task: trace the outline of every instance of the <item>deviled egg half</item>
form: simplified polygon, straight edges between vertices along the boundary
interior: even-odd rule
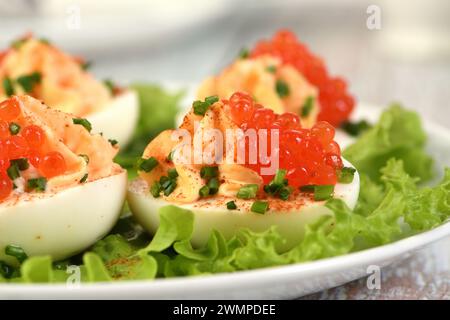
[[[318,121],[326,121],[336,127],[347,120],[355,104],[354,99],[347,91],[347,85],[344,79],[330,76],[322,59],[311,52],[306,45],[300,42],[292,32],[285,30],[280,30],[269,40],[262,40],[250,51],[244,51],[240,58],[224,69],[220,74],[206,79],[199,88],[197,93],[198,99],[203,99],[208,96],[215,95],[225,99],[236,91],[248,92],[260,103],[277,113],[292,112],[298,114],[304,127],[310,127]]]
[[[56,260],[71,256],[85,249],[101,238],[112,228],[119,216],[126,194],[127,173],[112,160],[118,151],[118,145],[114,146],[100,135],[90,133],[91,126],[87,120],[49,107],[29,96],[13,96],[0,103],[0,260],[12,263],[17,263],[14,258],[5,254],[5,249],[9,246],[19,246],[28,255],[49,255]]]
[[[202,101],[196,101],[178,130],[165,130],[147,146],[138,164],[139,177],[130,183],[127,197],[131,210],[137,219],[149,232],[154,233],[159,225],[158,209],[170,203],[191,210],[195,215],[192,242],[194,246],[203,246],[213,228],[220,231],[229,239],[241,228],[248,228],[254,231],[263,231],[275,225],[287,241],[279,247],[284,250],[293,246],[303,238],[306,225],[326,215],[333,216],[333,212],[324,205],[327,199],[333,197],[342,199],[351,209],[355,206],[359,192],[359,176],[353,166],[342,158],[339,146],[334,140],[334,128],[329,123],[320,121],[309,129],[302,128],[298,115],[291,113],[275,114],[272,110],[255,103],[249,94],[236,92],[227,100],[218,101],[218,97],[209,97]],[[239,146],[242,141],[235,135],[232,140],[216,136],[230,137],[230,132],[240,132],[246,134],[250,129],[266,131],[272,139],[267,147],[271,155],[269,161],[262,156],[265,140],[244,143],[245,156],[239,158]],[[257,161],[252,160],[251,152],[258,152]],[[279,135],[271,136],[272,131]]]
[[[50,107],[73,114],[79,117],[86,118],[91,122],[95,133],[101,133],[106,137],[124,145],[130,140],[137,122],[139,111],[137,94],[132,89],[120,89],[109,82],[102,82],[97,80],[85,70],[87,65],[81,58],[71,56],[63,52],[47,41],[28,36],[14,42],[10,48],[0,54],[0,102],[12,95],[27,94],[45,102]]]

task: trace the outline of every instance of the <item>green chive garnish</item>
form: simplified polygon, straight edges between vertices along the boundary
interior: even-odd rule
[[[88,174],[87,173],[80,179],[80,183],[85,183],[86,182],[88,178]]]
[[[200,176],[205,179],[207,179],[214,178],[218,176],[218,167],[202,167],[200,171]]]
[[[205,197],[209,196],[210,192],[210,190],[208,186],[206,185],[204,186],[203,186],[199,189],[199,193],[200,197]]]
[[[216,194],[218,192],[219,186],[219,182],[217,178],[211,178],[208,183],[207,185],[209,189],[209,194],[212,195]]]
[[[285,81],[279,79],[279,80],[276,81],[276,91],[279,96],[279,97],[283,98],[289,95],[290,94],[290,90],[289,87]]]
[[[219,100],[218,96],[208,96],[210,97],[206,97],[204,101],[197,100],[193,102],[193,108],[194,114],[199,115],[204,115],[210,106]]]
[[[341,128],[347,133],[352,136],[357,136],[361,134],[363,132],[372,127],[366,120],[360,120],[362,121],[354,122],[346,121],[341,124]]]
[[[81,64],[81,68],[85,71],[89,69],[92,65],[92,62],[91,61],[87,61]]]
[[[313,185],[305,185],[300,187],[300,191],[309,193],[314,192],[315,186]]]
[[[283,200],[287,200],[292,191],[292,188],[287,185],[288,184],[286,179],[285,178],[287,171],[284,169],[278,169],[273,179],[269,184],[264,186],[264,191],[268,194],[273,195],[271,196],[276,196]]]
[[[157,159],[153,157],[151,157],[147,159],[142,158],[138,160],[137,165],[138,170],[146,172],[149,172],[155,168],[159,163]]]
[[[16,40],[15,40],[11,43],[11,47],[17,50],[21,48],[20,47],[29,39],[25,38],[21,38]]]
[[[106,87],[107,87],[111,94],[114,94],[114,91],[115,85],[112,80],[108,79],[105,79],[103,82]]]
[[[7,245],[5,249],[5,254],[14,257],[21,263],[27,259],[28,257],[24,250],[20,247],[15,245]]]
[[[316,185],[314,188],[314,200],[317,201],[327,200],[331,198],[334,191],[334,185]]]
[[[236,196],[241,199],[248,199],[255,198],[258,190],[258,185],[256,184],[247,184],[249,185],[245,185],[240,188]]]
[[[242,48],[239,53],[239,58],[244,59],[248,58],[250,54],[249,50],[246,48]]]
[[[88,155],[84,154],[79,154],[79,156],[83,158],[87,165],[88,163],[89,165],[89,162],[90,160]]]
[[[82,125],[88,132],[91,132],[92,128],[92,126],[90,122],[86,119],[82,118],[73,118],[73,123],[78,125]]]
[[[155,181],[152,185],[150,189],[150,192],[154,198],[158,198],[160,196],[161,188],[161,184],[157,181]]]
[[[314,97],[312,96],[308,96],[301,110],[301,117],[304,118],[308,117],[313,108],[314,104]]]
[[[17,164],[13,163],[12,162],[10,166],[7,170],[7,174],[11,180],[14,180],[20,177],[20,173]]]
[[[175,151],[173,150],[168,154],[166,159],[168,160],[166,161],[173,161],[173,155]]]
[[[283,200],[288,200],[290,193],[291,195],[292,189],[289,187],[283,187],[278,193],[279,198]]]
[[[252,205],[251,207],[251,211],[255,213],[261,214],[265,214],[269,207],[269,205],[267,201],[255,201]]]
[[[36,84],[40,83],[41,79],[41,73],[37,72],[34,72],[29,75],[24,75],[17,78],[17,82],[23,89],[26,93],[30,93],[33,89]]]
[[[28,189],[33,190],[40,192],[46,191],[45,190],[47,181],[46,178],[41,177],[41,178],[28,179],[27,185]]]
[[[0,274],[3,278],[8,279],[9,279],[13,276],[14,272],[14,268],[5,263],[6,262],[0,261]]]
[[[230,201],[226,203],[226,206],[228,210],[233,210],[237,209],[237,206],[235,202],[234,201]]]
[[[171,194],[175,189],[177,185],[176,180],[176,178],[170,178],[166,176],[162,176],[160,179],[159,184],[161,185],[161,189],[163,192],[165,196],[167,196]]]
[[[12,122],[9,125],[9,130],[12,135],[17,135],[20,131],[21,128],[19,124]]]
[[[118,144],[118,141],[114,139],[108,139],[108,140],[112,146],[116,146],[114,145]]]
[[[29,167],[29,163],[27,158],[20,158],[9,161],[13,164],[21,171],[27,170]]]
[[[8,97],[13,95],[14,93],[14,89],[12,81],[10,78],[7,77],[3,79],[3,88],[5,92],[5,93]]]
[[[168,176],[170,179],[174,179],[178,177],[178,174],[176,169],[174,168],[172,168],[168,170]]]
[[[48,39],[44,38],[40,38],[39,41],[43,44],[47,45],[51,45],[51,43]]]
[[[274,73],[277,71],[277,67],[273,65],[272,66],[268,66],[266,69],[267,72]]]
[[[347,184],[351,183],[353,181],[355,172],[356,172],[356,169],[351,167],[345,167],[338,171],[338,180],[340,183]]]

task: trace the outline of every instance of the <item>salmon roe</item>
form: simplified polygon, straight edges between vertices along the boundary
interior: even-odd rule
[[[311,83],[319,89],[319,95],[320,111],[318,117],[318,121],[326,121],[334,126],[338,126],[348,118],[355,105],[355,99],[348,93],[346,81],[339,77],[331,77],[328,73],[327,69],[322,59],[310,52],[307,46],[299,41],[293,33],[287,30],[281,30],[275,34],[271,40],[263,40],[257,43],[255,47],[250,54],[251,57],[257,57],[263,55],[271,55],[279,58],[283,64],[289,64],[293,66]]]
[[[63,174],[66,170],[66,163],[64,157],[58,152],[51,152],[45,153],[46,137],[44,130],[38,126],[34,125],[22,126],[23,118],[21,118],[21,109],[19,100],[14,96],[0,103],[0,201],[8,197],[13,189],[13,183],[11,179],[8,175],[8,170],[12,160],[21,159],[25,158],[33,166],[38,169],[39,173],[45,177],[48,178]],[[20,128],[16,131],[11,132],[10,128],[13,122]]]
[[[287,178],[290,185],[296,187],[307,185],[333,185],[337,183],[337,171],[343,167],[339,145],[334,140],[335,130],[332,125],[324,121],[319,121],[310,129],[301,128],[299,116],[288,112],[277,116],[272,111],[254,103],[250,95],[240,92],[235,92],[229,100],[230,112],[233,122],[243,130],[250,129],[267,129],[269,139],[271,129],[279,129],[279,149],[272,152],[279,152],[279,168],[287,170]],[[246,144],[246,152],[247,156],[245,166],[259,173],[262,167],[269,167],[270,163],[262,163],[260,158],[256,164],[250,163],[248,153],[250,147]],[[271,182],[273,175],[262,175],[265,183]],[[270,138],[267,146],[270,155]]]

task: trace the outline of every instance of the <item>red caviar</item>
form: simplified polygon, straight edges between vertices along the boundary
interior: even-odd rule
[[[348,118],[355,105],[354,98],[348,93],[346,81],[339,77],[331,77],[328,73],[327,69],[322,59],[310,52],[306,45],[300,42],[293,33],[287,30],[281,30],[275,34],[271,40],[263,40],[259,42],[251,52],[250,56],[255,57],[268,54],[280,58],[282,63],[294,66],[311,83],[319,89],[319,101],[321,108],[318,116],[318,120],[330,122],[333,126],[337,126]]]
[[[15,96],[0,103],[0,201],[6,198],[13,191],[13,183],[7,173],[7,171],[10,166],[12,160],[26,158],[44,177],[49,178],[63,174],[66,170],[66,163],[64,157],[58,152],[50,152],[45,155],[45,149],[46,135],[43,129],[35,125],[22,126],[23,118],[21,115],[21,108],[19,102]],[[10,126],[13,121],[19,124],[19,130],[13,134],[10,131]]]
[[[39,160],[39,170],[44,177],[49,178],[63,174],[66,170],[66,165],[65,160],[61,153],[53,151],[47,154]]]
[[[231,96],[229,102],[232,120],[242,129],[279,129],[280,136],[279,141],[279,168],[287,170],[287,178],[290,185],[295,187],[307,185],[333,185],[337,183],[336,171],[343,167],[340,148],[334,140],[335,129],[328,123],[321,120],[310,129],[302,128],[298,116],[292,113],[285,113],[277,116],[261,106],[254,103],[249,94],[238,92]],[[246,166],[260,173],[260,168],[270,166],[265,163],[250,164],[247,158]],[[266,184],[272,180],[273,175],[262,175]],[[270,153],[270,141],[268,147]],[[249,149],[247,145],[247,154]]]

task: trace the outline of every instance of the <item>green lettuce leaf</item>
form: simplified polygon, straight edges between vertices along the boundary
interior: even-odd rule
[[[387,162],[391,158],[403,160],[406,172],[413,177],[418,177],[423,181],[428,180],[433,174],[431,157],[424,152],[424,147],[426,140],[426,136],[421,124],[419,116],[414,112],[406,110],[398,105],[392,105],[382,113],[380,119],[376,125],[362,134],[360,138],[353,144],[343,151],[343,156],[354,165],[361,172],[367,175],[372,179],[376,181],[380,178],[380,170]]]

